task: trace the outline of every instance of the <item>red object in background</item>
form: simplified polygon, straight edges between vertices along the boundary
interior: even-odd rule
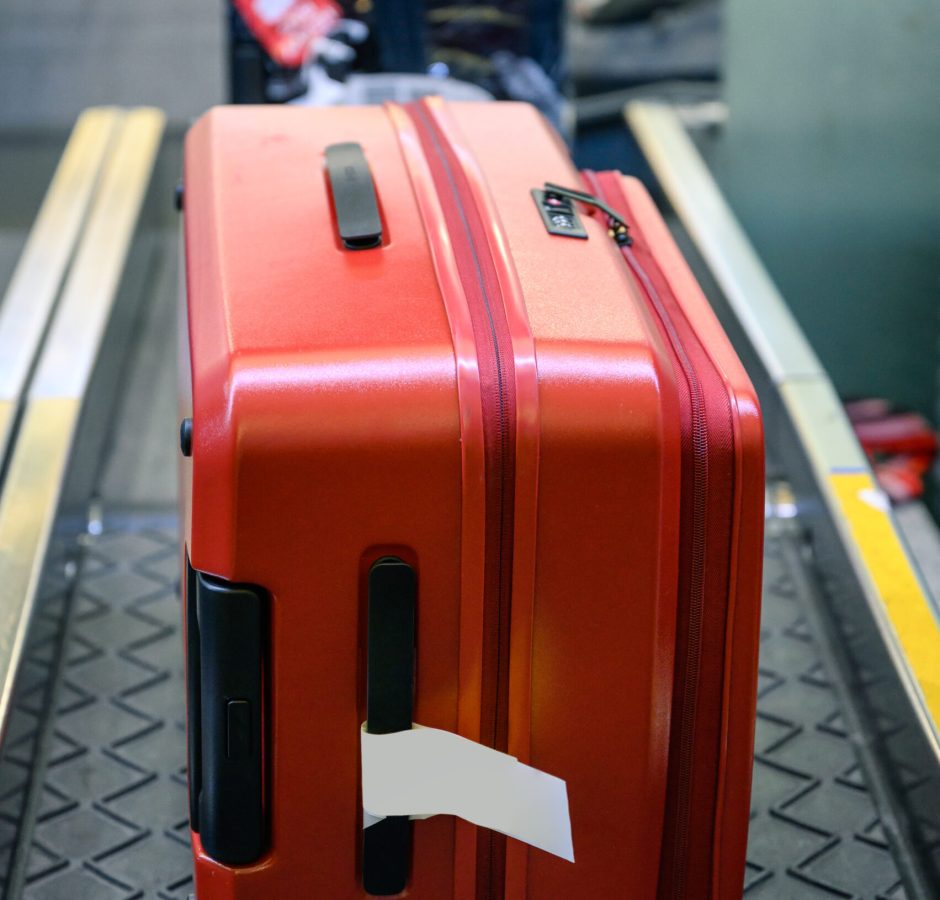
[[[876,420],[857,422],[853,425],[856,434],[866,453],[878,455],[896,455],[900,454],[933,457],[938,450],[938,437],[924,417],[916,413],[892,413]]]
[[[921,497],[924,492],[924,476],[929,469],[929,464],[923,458],[900,456],[880,462],[873,462],[873,470],[880,486],[894,503],[900,503]]]
[[[341,17],[341,9],[334,0],[233,0],[234,6],[265,51],[276,63],[286,68],[299,68],[305,63],[315,42],[331,32]]]
[[[573,864],[445,815],[414,822],[407,896],[413,900],[561,900],[625,896],[717,900],[741,898],[753,754],[764,499],[763,437],[756,393],[641,182],[612,172],[586,175],[587,186],[628,219],[634,244],[615,245],[604,218],[578,208],[587,241],[549,234],[529,191],[548,182],[583,185],[559,141],[536,110],[521,104],[452,104],[430,99],[417,105],[331,109],[223,108],[205,115],[188,134],[185,155],[185,258],[191,367],[184,362],[182,415],[192,418],[192,456],[182,460],[183,541],[194,568],[229,583],[261,585],[269,598],[263,724],[249,748],[262,744],[268,844],[249,865],[222,865],[193,834],[199,900],[363,899],[359,731],[365,712],[367,575],[375,559],[396,555],[418,570],[414,720],[490,744],[567,781],[576,859]],[[382,245],[354,252],[343,247],[323,161],[327,145],[360,143],[374,180],[383,232]]]
[[[895,503],[918,498],[924,494],[923,476],[929,471],[937,454],[940,441],[928,421],[920,414],[913,412],[897,412],[890,401],[880,398],[867,398],[846,402],[845,408],[859,442],[869,459],[881,487]]]
[[[843,406],[849,419],[852,424],[880,419],[892,413],[894,408],[889,401],[883,398],[863,398],[846,401]]]

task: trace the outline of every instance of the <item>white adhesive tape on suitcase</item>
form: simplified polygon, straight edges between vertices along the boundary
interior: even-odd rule
[[[451,732],[415,725],[412,730],[387,734],[369,734],[362,728],[361,737],[364,828],[388,816],[428,817],[441,814],[456,815],[482,827],[493,829],[572,862],[574,858],[566,784],[563,780],[519,762],[516,758],[469,740]]]

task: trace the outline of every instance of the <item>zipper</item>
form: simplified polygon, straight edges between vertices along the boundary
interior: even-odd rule
[[[701,381],[664,303],[633,249],[633,239],[616,236],[629,235],[624,219],[615,213],[612,218],[607,202],[593,197],[594,204],[612,219],[611,231],[626,264],[652,312],[656,315],[676,361],[684,376],[688,393],[690,425],[687,433],[683,429],[683,454],[691,452],[692,474],[691,532],[689,560],[688,614],[684,624],[685,663],[679,703],[676,768],[675,817],[671,833],[672,897],[684,896],[689,851],[693,758],[700,677],[705,590],[704,576],[706,559],[706,519],[708,508],[709,431],[705,408],[705,395]],[[603,199],[603,187],[596,173],[585,171],[584,176],[593,191]]]
[[[709,443],[702,388],[695,370],[656,291],[631,250],[624,248],[623,255],[661,322],[688,382],[691,418],[691,439],[693,459],[693,480],[691,564],[688,615],[685,625],[685,675],[681,691],[681,708],[679,720],[676,818],[673,830],[673,848],[674,896],[683,897],[690,834],[692,771],[702,643],[702,629],[704,610],[704,574],[706,555],[705,522],[707,507],[707,490]]]
[[[515,380],[514,357],[503,299],[487,238],[486,224],[473,199],[471,189],[458,157],[424,105],[420,101],[405,107],[417,130],[443,211],[472,322],[480,376],[484,434],[486,508],[484,566],[484,621],[480,742],[505,752],[508,738],[509,627],[510,623],[515,469]],[[482,831],[477,846],[477,900],[497,900],[502,897],[505,878],[505,837],[491,831]]]

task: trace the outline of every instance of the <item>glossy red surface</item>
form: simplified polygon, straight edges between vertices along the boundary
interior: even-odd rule
[[[362,119],[348,111],[303,112],[281,109],[220,109],[201,119],[187,138],[185,229],[191,348],[195,366],[191,560],[195,567],[229,579],[260,584],[271,593],[270,811],[272,852],[253,868],[231,869],[197,857],[197,892],[204,898],[360,897],[356,870],[360,831],[358,743],[363,711],[363,562],[398,547],[416,558],[422,597],[417,639],[418,669],[415,716],[423,724],[454,730],[457,725],[461,477],[460,423],[451,333],[411,186],[390,121],[380,110]],[[389,240],[382,249],[348,254],[337,247],[322,166],[323,146],[351,139],[362,141],[375,176]],[[426,898],[447,896],[452,888],[453,821],[442,817],[415,826],[413,874]]]
[[[363,706],[363,573],[373,557],[392,550],[415,560],[419,573],[416,721],[479,739],[483,642],[484,458],[479,375],[470,319],[438,198],[410,120],[399,108],[309,110],[245,107],[214,110],[193,126],[186,145],[186,260],[193,380],[194,454],[183,466],[188,548],[196,569],[265,586],[272,595],[271,699],[268,712],[271,851],[255,866],[231,869],[209,860],[195,840],[198,900],[364,897],[358,878],[360,819],[358,738]],[[588,242],[548,236],[528,191],[544,182],[579,183],[562,147],[535,111],[519,104],[429,105],[429,110],[461,160],[477,208],[483,212],[514,351],[517,407],[508,748],[511,753],[568,781],[576,859],[574,865],[508,840],[505,898],[655,897],[669,759],[678,560],[680,434],[675,371],[646,304],[601,222],[583,214]],[[722,781],[728,810],[716,830],[715,897],[732,897],[747,836],[733,782],[751,756],[760,560],[762,445],[754,392],[648,198],[629,181],[630,202],[668,280],[725,376],[737,428],[733,595],[722,702]],[[362,143],[375,177],[387,238],[380,249],[350,253],[338,247],[322,165],[324,146],[349,139]],[[407,896],[427,900],[474,897],[476,827],[441,816],[414,823],[413,871]]]

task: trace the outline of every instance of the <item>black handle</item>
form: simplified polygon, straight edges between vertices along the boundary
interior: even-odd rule
[[[382,241],[382,228],[372,175],[361,146],[352,142],[329,145],[325,151],[327,173],[329,178],[339,234],[344,246],[350,250],[362,250],[380,246]]]
[[[262,856],[265,838],[262,793],[262,665],[264,592],[250,585],[236,585],[195,571],[195,596],[197,615],[198,662],[194,672],[192,646],[190,642],[190,675],[198,677],[199,702],[190,715],[199,714],[200,728],[191,730],[190,742],[198,741],[199,763],[194,767],[201,776],[198,797],[198,827],[202,846],[210,857],[229,865],[249,864]]]
[[[368,584],[367,714],[366,728],[369,733],[384,734],[407,730],[412,727],[415,651],[416,576],[413,568],[399,558],[385,557],[376,562],[370,570]],[[387,818],[365,829],[363,851],[363,887],[370,895],[387,896],[400,894],[406,887],[409,869],[411,838],[411,825],[406,815]]]
[[[193,831],[199,833],[199,800],[202,784],[201,762],[202,758],[201,715],[200,639],[197,610],[198,573],[192,568],[187,552],[186,558],[185,614],[186,618],[186,679],[187,701],[187,747],[190,823]]]

